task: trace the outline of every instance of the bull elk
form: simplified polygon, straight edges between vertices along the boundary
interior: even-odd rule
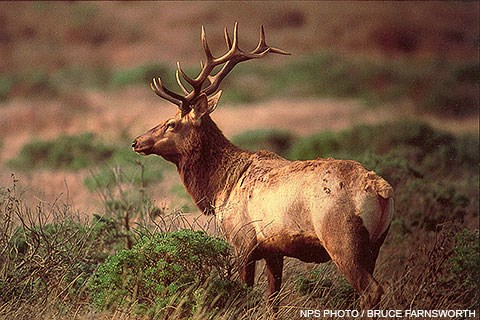
[[[379,303],[383,290],[372,276],[379,250],[387,234],[394,211],[393,189],[386,181],[357,162],[348,160],[320,159],[305,161],[290,161],[268,151],[249,152],[236,147],[225,137],[210,116],[217,106],[221,93],[218,85],[239,62],[265,57],[268,53],[289,54],[285,51],[267,45],[262,26],[258,46],[251,52],[242,51],[238,45],[238,28],[235,22],[232,41],[225,28],[225,38],[228,52],[219,57],[214,57],[207,43],[204,28],[201,37],[206,57],[199,74],[196,78],[189,77],[177,63],[176,79],[184,95],[179,94],[166,88],[160,79],[153,79],[151,87],[157,95],[177,105],[179,110],[176,115],[135,139],[132,146],[135,152],[143,155],[156,154],[175,164],[185,187],[201,211],[207,214],[214,214],[232,247],[245,253],[240,266],[240,278],[251,287],[254,283],[256,261],[265,259],[268,282],[268,301],[275,311],[278,307],[276,298],[281,286],[284,255],[308,262],[322,263],[331,259],[360,295],[361,308],[374,308]],[[212,72],[218,66],[219,72]]]

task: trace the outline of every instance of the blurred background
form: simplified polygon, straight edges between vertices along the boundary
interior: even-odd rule
[[[213,116],[229,138],[246,131],[279,129],[303,136],[327,130],[343,130],[360,123],[379,123],[396,119],[421,119],[436,128],[456,133],[478,133],[478,64],[478,2],[397,2],[375,3],[337,2],[208,2],[2,2],[0,18],[0,138],[1,182],[6,184],[12,171],[39,199],[52,200],[69,186],[71,200],[82,206],[91,204],[91,194],[85,191],[83,182],[95,164],[109,160],[113,151],[85,156],[90,163],[70,164],[78,150],[37,150],[38,154],[21,154],[22,147],[30,143],[51,142],[59,148],[61,141],[52,140],[86,133],[86,144],[96,143],[127,147],[132,139],[174,114],[175,109],[154,95],[148,85],[151,78],[161,76],[173,89],[178,90],[174,80],[175,63],[179,60],[190,75],[195,75],[204,56],[200,40],[201,25],[205,26],[210,46],[217,56],[225,51],[223,28],[228,27],[231,33],[235,21],[239,22],[240,46],[246,50],[253,50],[258,39],[260,26],[265,25],[268,44],[287,50],[292,56],[272,56],[238,66],[224,82],[222,104]]]
[[[133,230],[134,224],[174,212],[199,214],[184,190],[174,166],[155,156],[141,157],[129,148],[134,138],[175,114],[176,107],[157,97],[148,87],[152,77],[161,77],[171,89],[179,91],[174,78],[177,60],[188,74],[195,77],[204,54],[200,41],[201,25],[205,26],[208,42],[215,56],[225,53],[224,26],[231,31],[238,20],[240,48],[251,51],[258,41],[260,26],[265,25],[267,44],[289,51],[291,56],[272,55],[240,64],[222,83],[223,97],[212,117],[231,141],[249,150],[270,149],[291,160],[330,157],[357,160],[386,178],[396,189],[396,215],[378,261],[377,276],[386,290],[383,309],[478,309],[479,147],[479,1],[377,2],[244,1],[140,2],[109,2],[0,2],[0,219],[0,240],[18,262],[1,263],[0,312],[8,318],[60,318],[83,312],[92,316],[86,280],[109,253],[133,245],[133,239],[149,228]],[[353,292],[345,280],[331,281],[322,268],[300,274],[297,267],[285,270],[286,305],[356,309]],[[251,309],[251,319],[257,319],[263,310],[244,304]],[[69,223],[74,217],[90,221],[92,225]],[[87,242],[68,245],[82,233]],[[20,219],[24,229],[16,229],[12,214]],[[238,318],[234,307],[224,314]],[[89,251],[70,258],[65,252],[83,252]],[[21,253],[22,244],[31,252],[32,256]],[[34,260],[42,253],[45,260]]]

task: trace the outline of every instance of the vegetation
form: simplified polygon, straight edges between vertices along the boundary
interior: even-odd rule
[[[143,157],[131,151],[131,148],[123,146],[117,146],[110,159],[101,166],[92,166],[93,170],[92,174],[84,179],[84,185],[92,192],[113,188],[120,183],[131,183],[132,181],[137,184],[142,183],[142,189],[150,184],[161,180],[163,175],[163,171],[167,169],[166,162],[161,159],[152,157]],[[137,170],[140,165],[142,170]]]
[[[254,151],[263,149],[272,151],[280,155],[284,155],[290,149],[295,138],[294,135],[287,131],[283,130],[274,130],[264,129],[262,130],[258,130],[248,131],[240,134],[232,138],[232,142],[242,148],[247,150]]]
[[[54,139],[45,141],[38,140],[34,140],[24,145],[21,150],[17,158],[13,159],[9,162],[10,166],[19,169],[32,169],[36,168],[59,169],[65,169],[76,170],[102,163],[111,158],[114,152],[113,147],[104,144],[95,139],[94,133],[84,133],[72,136],[62,135]]]
[[[1,66],[0,93],[2,163],[15,148],[16,137],[52,135],[51,123],[78,125],[76,121],[123,96],[120,91],[137,86],[146,89],[151,78],[161,76],[168,87],[178,91],[172,56],[179,59],[187,74],[195,76],[202,53],[198,36],[200,23],[205,23],[214,55],[225,49],[220,33],[224,26],[230,27],[233,16],[240,21],[240,29],[265,24],[268,43],[293,52],[289,58],[270,59],[271,63],[241,63],[226,81],[222,101],[237,105],[270,99],[351,98],[371,108],[390,108],[407,104],[413,114],[451,120],[478,118],[480,68],[478,62],[478,2],[371,3],[355,5],[339,2],[254,3],[242,2],[214,3],[50,2],[2,2],[0,20]],[[189,229],[191,222],[185,220],[179,205],[171,209],[162,206],[162,195],[188,197],[180,184],[169,181],[169,166],[158,157],[141,157],[132,152],[124,140],[109,144],[93,132],[27,142],[15,158],[0,164],[0,279],[0,319],[265,319],[265,275],[260,264],[255,289],[247,289],[238,283],[234,255],[222,239]],[[466,309],[480,311],[479,258],[479,134],[460,136],[434,129],[425,123],[397,121],[374,125],[362,125],[338,132],[320,132],[308,137],[298,137],[288,132],[264,129],[236,135],[234,142],[249,150],[268,149],[290,159],[329,157],[355,159],[385,177],[396,189],[396,214],[378,261],[375,276],[386,290],[380,308],[385,310],[420,309]],[[332,263],[314,266],[286,258],[278,319],[298,318],[298,309],[358,309],[358,297]],[[38,170],[46,171],[43,184],[59,170],[79,178],[94,198],[99,197],[102,203],[88,216],[60,198],[48,203],[36,192],[20,188],[34,179]],[[11,186],[6,180],[7,169],[23,176],[19,182],[13,175]],[[240,30],[241,48],[249,49],[247,36]],[[44,112],[44,107],[63,110],[59,113]],[[158,204],[149,197],[154,191]],[[195,206],[190,200],[183,208]]]
[[[34,210],[28,207],[15,179],[12,186],[0,188],[0,317],[26,318],[34,309],[39,318],[67,318],[74,314],[123,315],[141,318],[232,318],[256,319],[264,314],[263,298],[254,290],[248,290],[239,284],[229,246],[221,239],[209,236],[204,231],[180,230],[181,215],[158,206],[148,198],[148,183],[147,164],[135,160],[133,152],[127,153],[107,146],[97,139],[89,139],[92,144],[112,151],[106,163],[111,164],[114,158],[120,164],[92,174],[96,182],[106,171],[114,175],[110,183],[97,183],[95,189],[102,199],[103,210],[86,222],[66,203],[40,204]],[[390,258],[379,257],[377,275],[386,290],[381,309],[478,309],[480,287],[478,282],[479,244],[478,220],[478,138],[470,136],[456,136],[417,122],[393,122],[380,125],[358,126],[339,132],[324,132],[300,139],[282,131],[249,132],[234,139],[245,146],[260,147],[277,150],[280,144],[285,155],[293,159],[314,158],[320,156],[358,159],[368,167],[382,173],[396,188],[396,215],[382,252]],[[358,309],[358,298],[351,287],[330,263],[314,267],[296,266],[294,273],[285,280],[281,305],[290,305],[300,308]],[[281,306],[279,318],[290,319],[296,310]]]
[[[90,169],[95,172],[84,180],[85,186],[91,191],[110,188],[119,183],[126,183],[133,179],[136,183],[143,181],[143,187],[153,182],[158,181],[162,178],[162,172],[165,167],[165,162],[159,159],[140,157],[123,144],[119,146],[106,144],[92,133],[84,133],[76,135],[62,135],[52,140],[34,140],[24,145],[16,158],[12,159],[8,162],[9,166],[17,170],[28,171],[41,168],[53,170],[71,170]],[[142,170],[138,170],[138,165],[142,166]]]
[[[49,305],[52,309],[47,311],[53,315],[67,313],[76,308],[87,300],[86,284],[99,263],[105,260],[107,256],[119,248],[120,233],[114,221],[105,217],[96,216],[89,222],[81,221],[78,214],[72,210],[68,204],[40,205],[33,209],[25,206],[22,192],[18,190],[17,182],[14,177],[13,186],[0,188],[0,289],[2,293],[0,300],[0,314],[2,318],[25,318]],[[44,314],[39,317],[48,316]]]
[[[224,101],[247,103],[279,96],[284,97],[356,98],[367,104],[376,106],[396,102],[411,101],[419,113],[427,113],[445,117],[464,117],[478,114],[478,105],[480,101],[478,96],[480,69],[478,63],[448,61],[399,59],[395,60],[372,60],[368,58],[354,58],[330,52],[324,52],[319,54],[304,57],[288,62],[281,68],[261,64],[247,65],[240,65],[235,72],[235,77],[226,79],[226,85],[229,89],[223,95]],[[153,77],[161,77],[172,90],[179,90],[174,78],[175,70],[160,63],[149,63],[125,69],[115,69],[105,66],[97,66],[89,68],[73,66],[51,73],[37,68],[23,74],[0,77],[0,99],[4,100],[14,94],[21,94],[48,97],[67,95],[76,90],[94,88],[115,90],[134,85],[147,85]],[[195,74],[195,69],[187,69],[187,74]]]
[[[243,290],[243,286],[237,282],[232,280],[232,267],[230,263],[230,257],[229,246],[224,240],[208,236],[203,231],[181,230],[176,232],[166,233],[158,233],[141,237],[133,248],[128,250],[123,250],[109,257],[97,270],[93,275],[88,286],[92,299],[92,303],[101,310],[108,309],[113,310],[120,309],[129,310],[133,307],[136,313],[145,314],[152,317],[172,312],[171,306],[178,306],[174,313],[186,317],[206,308],[224,308],[230,299],[239,295]]]

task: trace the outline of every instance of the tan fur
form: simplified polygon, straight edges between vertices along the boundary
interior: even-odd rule
[[[209,116],[208,107],[206,98],[193,107],[189,114],[180,114],[136,139],[133,149],[142,154],[156,153],[175,163],[186,188],[200,209],[207,214],[214,214],[223,228],[227,239],[242,256],[241,277],[248,285],[253,285],[256,260],[266,259],[269,284],[269,302],[273,301],[280,288],[283,256],[293,257],[304,261],[321,263],[332,259],[362,297],[362,303],[365,308],[374,308],[380,300],[382,289],[372,276],[376,259],[393,216],[393,189],[385,180],[354,161],[329,159],[319,159],[307,161],[289,161],[267,151],[250,152],[241,150],[230,143]],[[174,129],[167,128],[173,121],[176,125]]]

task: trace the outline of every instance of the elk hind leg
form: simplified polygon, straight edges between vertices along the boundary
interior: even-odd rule
[[[340,236],[334,235],[326,240],[326,248],[332,258],[333,261],[358,293],[360,296],[360,305],[362,309],[373,309],[378,307],[383,291],[382,286],[373,278],[373,272],[381,243],[371,243],[367,230],[360,224],[362,223],[355,218],[351,220],[341,221],[341,225],[343,221],[343,230],[348,230]]]
[[[339,264],[337,264],[342,272],[355,289],[360,295],[360,307],[363,309],[373,309],[377,308],[380,302],[383,293],[383,289],[370,273],[365,268],[361,266],[360,267],[349,265],[351,266],[346,266]]]

